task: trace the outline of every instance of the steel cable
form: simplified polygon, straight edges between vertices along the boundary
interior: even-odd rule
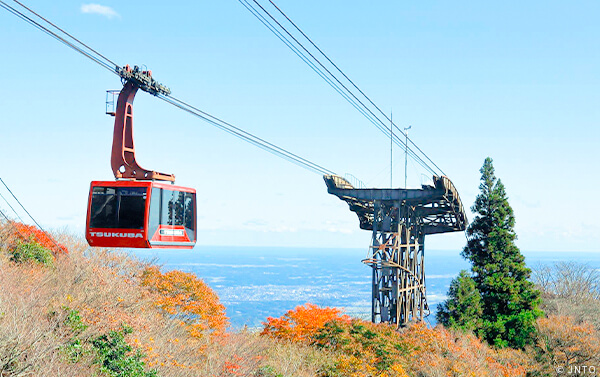
[[[118,65],[100,53],[90,47],[75,37],[56,25],[34,11],[17,0],[12,0],[16,3],[44,21],[72,39],[92,52],[98,56],[102,58],[112,65],[112,66],[117,67]]]
[[[349,91],[347,87],[336,77],[309,51],[284,27],[263,7],[255,0],[252,1],[259,6],[287,35],[291,37],[294,42],[299,46],[330,76],[339,84],[334,84],[329,77],[322,72],[318,67],[316,67],[321,77],[327,81],[332,86],[347,100],[353,102],[353,106],[357,102],[361,105],[361,109],[363,108],[373,117],[366,117],[372,121],[378,121],[382,126],[375,124],[381,131],[386,132],[386,127],[353,93]],[[300,52],[304,61],[314,67],[314,64],[304,54]],[[298,51],[296,47],[285,37],[282,37],[287,41],[286,45],[294,50]],[[266,19],[265,21],[272,27],[269,27],[272,31],[281,34]],[[350,96],[354,99],[352,101],[345,92],[348,92]],[[341,90],[338,85],[341,85],[344,91]],[[244,2],[248,3],[246,0]]]
[[[295,154],[289,151],[241,129],[178,99],[171,96],[158,95],[157,97],[207,122],[212,125],[275,155],[285,159],[309,170],[323,175],[328,174],[335,174],[334,172]]]
[[[344,90],[331,79],[304,54],[271,23],[263,16],[246,0],[237,0],[249,11],[266,27],[275,35],[317,74],[323,79],[359,112],[385,135],[390,135],[391,131],[379,118],[330,72],[324,65],[302,46],[300,42],[298,41],[263,8],[258,4],[277,24],[320,65],[335,80],[342,86]],[[408,154],[424,168],[434,174],[436,174],[416,153],[409,148]],[[392,138],[395,144],[406,151],[406,145],[404,141],[394,134]],[[346,95],[345,91],[350,93]]]
[[[351,98],[333,81],[303,53],[288,39],[280,32],[246,0],[237,0],[250,12],[266,27],[304,62],[316,73],[332,87],[339,94],[343,97],[358,111],[383,132],[386,132],[384,128],[374,119],[360,106]]]
[[[436,172],[424,161],[397,135],[393,135],[390,128],[379,118],[361,101],[311,53],[280,23],[263,7],[255,0],[253,0],[261,9],[305,51],[314,60],[357,101],[363,107],[359,109],[353,100],[352,100],[335,85],[335,89],[349,102],[358,110],[386,136],[392,134],[392,138],[395,144],[403,149],[417,162],[424,168],[436,176]],[[360,93],[372,103],[379,111],[383,113],[387,120],[400,131],[403,136],[407,136],[373,103],[359,88]],[[278,34],[279,39],[283,41],[279,35],[281,35],[271,23],[266,21],[269,25],[260,20],[266,26],[274,33]],[[284,37],[287,40],[283,42],[290,48],[297,51],[297,50],[288,39]],[[333,87],[331,80],[323,74],[319,75]],[[313,62],[309,62],[306,56],[303,54],[302,60],[308,64],[314,66]],[[308,39],[302,31],[292,22],[293,25]],[[254,7],[251,8],[254,10],[253,14],[258,13]],[[317,47],[318,50],[325,56],[323,52]],[[341,73],[350,81],[345,74]],[[371,116],[367,116],[367,111]],[[376,122],[372,119],[374,118],[378,121]],[[416,148],[424,154],[418,147]],[[280,12],[281,10],[275,6]],[[283,15],[289,20],[285,14]],[[339,70],[338,66],[334,66]],[[355,87],[358,87],[352,82]],[[326,56],[329,61],[331,60]]]
[[[341,95],[382,132],[387,135],[392,131],[369,109],[320,62],[269,13],[254,0],[257,5],[262,9],[316,61],[331,76],[352,96],[354,100],[347,94],[308,58],[299,50],[249,3],[245,1],[241,3],[307,64],[337,91]],[[175,99],[173,100],[193,111],[188,111],[224,130],[263,149],[316,172],[330,174],[331,171],[298,156],[290,152],[218,119],[182,101]],[[76,38],[67,32],[18,1],[14,0],[18,4],[74,41],[74,44],[4,2],[0,0],[0,6],[25,21],[100,65],[111,72],[118,75],[116,71],[119,67],[112,61]],[[411,157],[421,165],[435,174],[422,159],[418,156],[396,135],[392,134],[396,145],[409,150]],[[352,81],[351,83],[372,103],[372,102]],[[305,37],[309,39],[296,25],[292,23]],[[271,2],[290,22],[289,18]],[[221,124],[217,124],[206,117],[211,118]],[[227,129],[232,126],[235,130]],[[321,50],[316,48],[325,56]],[[333,64],[327,56],[325,57]],[[315,47],[317,46],[309,40]],[[349,80],[346,75],[341,73]],[[338,67],[333,65],[340,71]]]
[[[336,85],[332,84],[332,80],[321,71],[319,75],[349,102],[383,133],[387,136],[391,134],[391,129],[377,116],[349,89],[317,58],[272,15],[261,5],[255,0],[252,1],[266,14],[288,35],[319,65],[350,95],[345,93]],[[276,5],[273,1],[269,0],[272,5],[316,48],[318,52],[326,58],[344,77],[349,82],[357,89],[359,93],[371,103],[399,132],[402,136],[406,137],[405,133],[393,122],[322,50]],[[299,56],[297,49],[290,40],[281,35],[274,25],[259,14],[259,11],[245,0],[238,0],[243,5],[281,40]],[[396,134],[392,134],[392,138],[395,144],[403,149],[420,165],[428,171],[435,175],[439,174]],[[412,145],[443,175],[444,173],[411,139],[407,138]],[[306,55],[302,54],[301,59],[315,70],[312,62],[309,63]],[[362,109],[357,107],[356,102],[360,103]],[[349,96],[353,97],[356,100],[351,100]]]
[[[57,250],[61,250],[61,247],[54,239],[37,221],[29,212],[14,194],[0,176],[0,181],[12,196],[29,217],[36,225],[54,244],[57,248]],[[16,215],[20,218],[20,216]]]
[[[396,128],[403,136],[407,138],[409,142],[431,162],[441,173],[445,175],[445,173],[406,135],[404,131],[399,128],[392,120],[392,119],[385,114],[358,86],[328,57],[295,23],[271,0],[268,0],[309,42],[315,47],[320,54],[324,56],[327,60],[331,64],[335,67],[337,71],[341,73],[345,79],[353,85],[359,92],[363,96]]]
[[[22,232],[14,223],[14,222],[8,218],[4,212],[0,209],[0,214],[21,236],[25,241],[27,238]]]
[[[24,223],[23,219],[20,216],[14,208],[6,198],[0,192],[0,196],[13,212],[22,223]]]
[[[71,48],[95,62],[104,68],[115,74],[117,74],[114,67],[105,62],[102,62],[103,55],[98,54],[101,58],[94,56],[95,50],[89,49],[94,53],[90,53],[85,51],[81,48],[63,38],[56,33],[47,28],[4,2],[5,1],[0,0],[0,7],[1,7],[47,34],[62,43]],[[73,38],[76,42],[81,43],[77,39]],[[42,17],[31,11],[33,13],[40,18]],[[62,32],[70,36],[69,34],[59,29]]]

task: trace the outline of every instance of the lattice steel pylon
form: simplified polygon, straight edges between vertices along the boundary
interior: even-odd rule
[[[424,247],[425,235],[430,234],[460,231],[466,229],[467,219],[460,198],[452,182],[446,177],[433,177],[433,185],[423,185],[421,189],[397,189],[355,188],[344,178],[333,175],[324,176],[329,193],[337,196],[348,203],[350,210],[358,215],[361,229],[372,230],[372,238],[368,256],[362,261],[372,268],[372,321],[376,323],[381,322],[392,323],[400,327],[412,321],[422,321],[429,311],[426,298],[424,262]]]

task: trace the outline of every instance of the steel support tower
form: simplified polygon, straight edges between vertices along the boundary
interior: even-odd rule
[[[433,185],[424,185],[419,189],[392,189],[356,188],[345,179],[334,175],[325,175],[324,179],[328,188],[328,192],[347,202],[351,210],[357,214],[361,229],[372,231],[372,239],[367,258],[362,262],[372,267],[372,321],[391,323],[401,327],[411,321],[422,321],[429,311],[426,299],[426,292],[424,266],[424,247],[425,235],[465,230],[467,223],[467,219],[459,195],[451,181],[445,177],[433,176]]]

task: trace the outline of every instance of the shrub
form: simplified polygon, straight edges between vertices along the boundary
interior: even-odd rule
[[[333,363],[323,365],[319,375],[323,377],[364,377],[368,376],[389,377],[453,375],[502,376],[523,376],[531,361],[523,352],[511,349],[497,350],[488,347],[472,334],[460,332],[456,333],[439,326],[432,329],[421,323],[412,325],[400,331],[388,324],[376,324],[358,319],[350,319],[346,316],[339,316],[339,310],[332,308],[320,308],[314,305],[308,304],[289,311],[279,319],[269,318],[263,331],[264,335],[311,346],[324,352],[329,352],[334,359]],[[322,324],[315,325],[315,318],[319,318],[324,309],[328,309],[327,313],[332,318]],[[277,371],[266,367],[262,372],[266,376],[277,375]],[[311,323],[313,326],[299,325],[304,322]],[[298,318],[306,319],[299,322]]]
[[[15,262],[18,263],[32,262],[44,265],[52,265],[54,259],[51,251],[32,240],[27,242],[21,240],[17,240],[15,245],[12,250],[10,250],[11,255],[10,259]]]
[[[86,330],[89,326],[84,323],[78,310],[64,306],[62,307],[65,317],[62,323],[69,331],[71,338],[63,348],[67,358],[70,362],[75,363],[79,362],[86,355],[90,352],[84,348],[84,343],[77,337]],[[51,312],[50,316],[55,316],[57,313]]]
[[[396,372],[403,370],[401,358],[409,353],[409,347],[405,344],[399,342],[400,336],[395,327],[384,324],[374,324],[356,319],[349,322],[337,320],[330,321],[313,336],[313,342],[317,347],[341,352],[342,356],[338,360],[335,366],[336,371],[344,375],[368,375],[377,373],[388,372],[393,368]]]
[[[448,299],[439,306],[436,315],[437,321],[447,327],[459,328],[466,330],[475,330],[481,326],[481,319],[483,312],[480,293],[477,288],[474,281],[466,270],[462,270],[456,278],[451,282],[448,294]]]
[[[63,245],[59,244],[55,239],[46,232],[32,225],[29,225],[18,222],[13,222],[11,221],[6,228],[10,231],[9,242],[18,242],[19,240],[24,242],[35,243],[39,245],[43,248],[50,251],[53,255],[64,254],[68,253],[68,249]]]
[[[263,323],[264,327],[261,334],[280,339],[286,339],[296,341],[307,341],[329,322],[335,320],[349,321],[351,318],[345,315],[340,315],[341,310],[327,307],[323,308],[307,303],[303,306],[297,306],[295,309],[287,311],[281,318],[268,317],[266,322]]]
[[[356,319],[350,322],[330,321],[315,335],[313,344],[318,347],[332,350],[338,353],[337,361],[333,367],[326,371],[325,376],[363,376],[398,377],[412,375],[420,376],[441,375],[515,376],[524,376],[529,361],[522,352],[510,349],[501,353],[488,347],[472,334],[454,333],[440,326],[432,329],[422,323],[413,325],[399,332],[394,327],[387,324],[375,324]]]
[[[100,370],[110,376],[119,377],[154,377],[158,376],[157,370],[144,371],[145,364],[141,359],[145,356],[138,350],[133,351],[132,347],[127,344],[124,339],[125,335],[133,332],[132,328],[124,325],[120,331],[111,330],[108,334],[104,334],[92,340],[91,343],[94,351],[97,355],[94,362],[100,365]]]
[[[63,309],[66,313],[66,317],[63,321],[63,324],[69,328],[72,332],[75,337],[79,335],[86,330],[89,326],[84,323],[80,314],[79,310],[73,309],[67,306],[63,306],[62,310]]]
[[[547,318],[540,318],[537,322],[538,333],[537,340],[537,344],[540,359],[548,365],[561,366],[568,370],[570,365],[600,365],[600,332],[593,327],[590,323],[577,321],[573,317],[552,315]]]

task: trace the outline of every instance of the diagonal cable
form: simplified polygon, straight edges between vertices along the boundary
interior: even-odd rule
[[[347,101],[385,135],[389,135],[391,131],[366,105],[356,98],[350,90],[342,84],[344,91],[318,67],[284,35],[250,3],[246,0],[237,0],[249,11],[266,27],[275,35],[316,73],[322,78]],[[395,144],[405,150],[417,162],[424,168],[436,176],[436,172],[411,149],[406,147],[406,143],[396,134],[392,134],[392,139]],[[280,24],[265,10],[261,7],[278,25],[319,64],[326,70],[329,75],[339,82],[335,76],[326,68],[309,52]],[[351,98],[351,94],[356,99]]]
[[[0,176],[0,181],[12,196],[15,200],[36,225],[54,244],[57,248],[57,250],[60,250],[61,248],[54,239],[54,238],[49,235],[49,234],[35,219],[23,205],[7,185],[2,179]]]
[[[406,135],[404,131],[399,128],[386,113],[381,110],[341,69],[312,41],[312,39],[307,36],[285,13],[271,0],[268,1],[302,34],[302,36],[310,42],[312,46],[316,48],[319,53],[326,58],[331,65],[336,68],[336,70],[342,74],[344,78],[354,86],[364,98],[365,98],[388,120],[402,135],[408,139],[410,143],[434,165],[441,173],[445,175],[445,173]]]
[[[272,15],[262,6],[255,0],[252,1],[265,13],[287,34],[318,64],[336,81],[342,86],[347,93],[360,103],[362,107],[359,111],[365,116],[367,111],[372,116],[366,118],[370,121],[387,136],[391,133],[390,127],[378,117],[348,88],[329,70],[296,38]],[[326,58],[329,63],[333,65],[356,90],[389,121],[391,125],[398,130],[401,135],[406,137],[403,131],[360,89],[330,58],[271,0],[269,0],[272,5],[316,48],[318,52]],[[395,144],[406,150],[409,155],[424,168],[437,176],[437,174],[433,168],[414,151],[397,135],[393,135],[393,139]],[[444,172],[414,143],[411,139],[407,138],[411,145],[444,175]],[[268,25],[262,20],[260,21],[282,40],[281,35],[274,25],[270,23]],[[256,8],[252,7],[252,11],[247,5],[242,4],[258,18]],[[347,101],[351,102],[354,107],[355,102],[350,100],[346,93],[341,93],[337,90]],[[288,40],[283,42],[291,49],[298,49],[290,46],[292,42]],[[331,85],[331,78],[320,75],[323,78]],[[309,58],[305,56],[301,59],[305,61]],[[378,125],[373,121],[373,117],[377,120]]]

